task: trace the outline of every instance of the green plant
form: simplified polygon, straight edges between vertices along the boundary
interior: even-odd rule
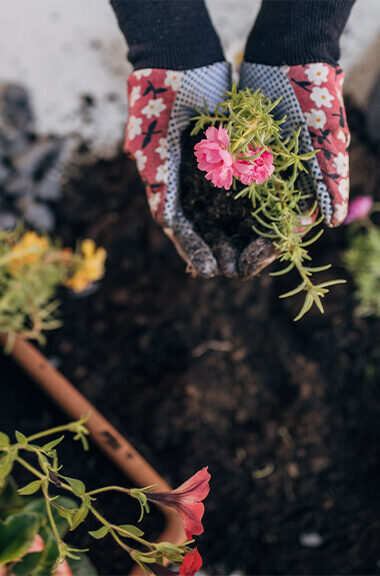
[[[85,240],[75,253],[70,249],[63,249],[47,236],[40,236],[34,232],[25,232],[21,226],[13,231],[0,231],[0,333],[7,334],[10,345],[16,334],[28,339],[36,339],[41,342],[45,341],[43,331],[54,329],[60,325],[55,313],[59,303],[54,297],[59,285],[66,285],[73,290],[81,291],[91,282],[101,278],[104,272],[105,251],[101,248],[96,249],[92,240]]]
[[[58,549],[56,540],[50,528],[44,499],[36,497],[24,497],[19,494],[17,486],[12,477],[8,476],[0,492],[0,574],[11,572],[17,576],[45,576],[52,573],[57,562]],[[75,563],[70,561],[72,573],[76,576],[83,574],[87,576],[96,576],[97,572],[86,556],[82,555],[81,559]],[[52,513],[60,536],[63,540],[69,529],[69,524],[53,509]],[[60,497],[60,504],[68,508],[75,509],[75,500],[65,497]],[[36,550],[30,547],[35,543],[37,537],[41,544]],[[1,572],[1,564],[5,568]]]
[[[154,566],[162,566],[164,560],[181,564],[185,557],[194,553],[189,546],[194,540],[189,539],[180,547],[167,542],[151,542],[145,538],[143,531],[135,525],[129,524],[118,525],[108,520],[99,512],[96,502],[101,494],[112,491],[126,494],[138,501],[141,509],[140,521],[149,510],[148,499],[156,486],[149,486],[141,489],[112,486],[89,490],[81,480],[65,476],[58,458],[57,447],[63,440],[65,432],[73,434],[74,439],[82,442],[84,449],[88,449],[86,418],[25,437],[21,432],[15,432],[16,442],[12,444],[9,436],[0,432],[0,564],[8,565],[18,576],[52,574],[59,564],[68,559],[79,561],[84,550],[75,549],[63,539],[68,530],[73,531],[84,522],[89,514],[95,517],[99,524],[99,528],[88,533],[96,540],[109,536],[142,567],[146,574],[154,573]],[[17,464],[32,474],[33,480],[17,491],[10,475]],[[41,536],[45,544],[43,557],[28,552],[37,533]],[[155,499],[171,500],[170,506],[182,494],[174,493],[157,493]],[[23,498],[41,493],[42,497],[25,505]],[[46,443],[45,437],[54,437]],[[203,471],[197,475],[209,475]],[[69,494],[69,499],[61,494]]]
[[[355,296],[358,301],[357,312],[360,316],[367,316],[372,315],[380,317],[380,229],[376,227],[369,219],[362,222],[361,228],[350,231],[349,238],[349,247],[343,255],[343,261],[345,266],[352,276],[355,284]]]
[[[271,274],[277,277],[294,269],[301,278],[300,284],[293,290],[280,296],[284,298],[304,291],[305,297],[303,305],[295,320],[299,320],[315,304],[323,314],[322,300],[332,285],[343,283],[345,280],[329,280],[318,284],[313,281],[313,274],[330,269],[330,265],[315,267],[310,265],[311,257],[307,248],[319,239],[324,229],[319,230],[312,238],[306,240],[305,236],[322,222],[322,217],[316,218],[317,202],[297,187],[297,178],[301,172],[308,172],[304,164],[311,159],[315,151],[304,154],[299,153],[299,140],[301,128],[294,131],[292,137],[284,139],[281,133],[281,126],[286,119],[276,120],[272,113],[281,99],[272,102],[258,91],[247,89],[238,91],[235,83],[231,91],[225,93],[225,99],[217,105],[215,111],[211,113],[205,104],[204,110],[197,110],[198,114],[194,119],[195,124],[192,134],[197,134],[208,126],[222,125],[227,131],[230,143],[228,149],[234,158],[247,162],[253,163],[257,156],[264,151],[270,151],[273,156],[274,172],[263,184],[253,183],[236,192],[236,199],[248,197],[252,203],[253,229],[259,236],[270,239],[278,254],[278,259],[287,265],[280,271]],[[236,190],[236,178],[232,181]]]

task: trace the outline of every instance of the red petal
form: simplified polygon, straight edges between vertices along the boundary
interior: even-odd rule
[[[182,564],[179,571],[180,576],[193,576],[198,572],[202,565],[202,559],[196,547],[191,554],[186,554]]]
[[[211,476],[208,472],[208,466],[199,471],[194,475],[175,490],[174,489],[174,493],[179,493],[183,494],[191,491],[193,496],[199,501],[200,501],[206,498],[210,490],[209,483]]]
[[[198,502],[177,509],[181,517],[187,537],[191,538],[193,536],[202,534],[204,530],[202,523],[202,518],[204,514],[204,505]]]

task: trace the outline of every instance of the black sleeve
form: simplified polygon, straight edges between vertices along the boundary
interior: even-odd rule
[[[302,65],[313,62],[324,62],[334,65],[339,60],[340,54],[339,40],[355,0],[263,0],[261,8],[246,45],[245,61],[269,65]]]
[[[188,69],[203,66],[224,60],[223,52],[217,35],[212,24],[203,0],[110,0],[121,30],[125,37],[129,48],[128,57],[135,69],[150,68],[158,68],[178,70]]]

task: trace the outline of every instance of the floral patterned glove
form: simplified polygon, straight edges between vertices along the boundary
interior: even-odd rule
[[[181,135],[190,124],[195,108],[202,108],[205,100],[209,108],[213,109],[221,99],[223,92],[231,87],[230,68],[226,62],[219,62],[211,65],[184,71],[176,71],[160,69],[142,69],[135,72],[128,78],[129,116],[126,131],[125,149],[136,161],[138,170],[144,182],[151,213],[167,235],[173,242],[178,252],[188,265],[189,270],[201,276],[210,278],[218,273],[233,275],[235,270],[234,251],[227,245],[217,259],[210,248],[196,232],[182,210],[179,191],[179,175],[181,160]]]
[[[349,163],[347,150],[350,140],[342,94],[342,87],[344,75],[340,67],[322,63],[313,63],[305,65],[287,66],[271,66],[244,62],[241,69],[240,84],[241,88],[248,87],[255,90],[259,88],[269,98],[274,100],[281,96],[281,100],[275,111],[278,117],[286,117],[283,130],[285,136],[291,135],[293,130],[301,126],[300,151],[305,153],[314,149],[318,152],[309,163],[308,174],[300,174],[299,186],[316,195],[321,212],[327,225],[332,227],[340,225],[344,221],[347,214],[349,191]]]

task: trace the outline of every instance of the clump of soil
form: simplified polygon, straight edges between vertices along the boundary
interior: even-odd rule
[[[186,131],[182,138],[182,159],[180,179],[181,183],[181,199],[184,212],[190,221],[194,223],[194,228],[204,239],[210,247],[217,245],[222,237],[227,237],[235,248],[240,252],[257,237],[252,228],[252,204],[248,198],[241,198],[235,201],[235,196],[243,186],[239,183],[236,190],[227,190],[215,186],[205,178],[205,172],[200,171],[197,166],[197,162],[194,152],[194,146],[200,139],[199,135],[190,137],[190,131]]]

